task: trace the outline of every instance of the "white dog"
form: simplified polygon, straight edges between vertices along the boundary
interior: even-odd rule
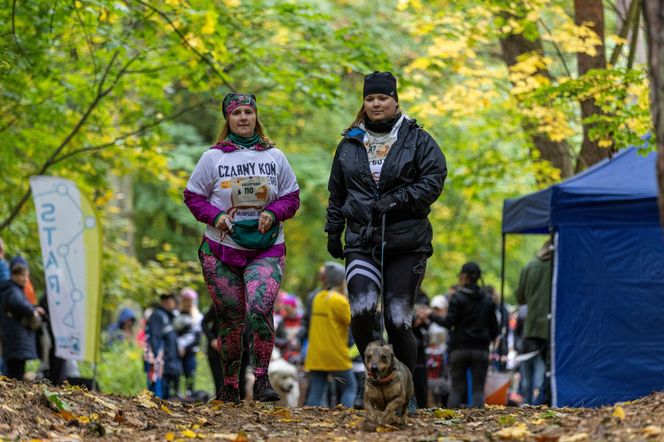
[[[276,404],[277,406],[296,407],[299,405],[300,392],[298,378],[298,373],[296,367],[282,358],[278,350],[273,351],[268,371],[270,382],[275,390],[279,394],[280,399]]]

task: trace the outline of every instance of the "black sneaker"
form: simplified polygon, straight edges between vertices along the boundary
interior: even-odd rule
[[[253,388],[253,399],[262,402],[275,402],[281,398],[271,385],[268,376],[256,377],[256,379]]]

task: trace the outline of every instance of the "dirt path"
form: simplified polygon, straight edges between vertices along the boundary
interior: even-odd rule
[[[312,408],[288,409],[247,402],[234,406],[214,402],[206,404],[185,404],[158,400],[145,393],[135,397],[109,396],[90,392],[76,387],[50,388],[40,384],[19,383],[0,377],[0,438],[15,440],[43,439],[54,440],[182,440],[195,439],[241,441],[367,441],[388,440],[392,442],[417,440],[422,441],[528,440],[552,442],[577,442],[589,440],[664,440],[664,393],[654,394],[636,401],[602,409],[563,409],[490,407],[483,410],[421,410],[404,428],[370,427],[365,421],[363,412],[339,408],[333,410]]]

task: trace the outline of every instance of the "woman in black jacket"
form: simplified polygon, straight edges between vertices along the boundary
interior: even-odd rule
[[[0,319],[2,334],[2,347],[7,366],[7,376],[14,379],[21,380],[25,372],[25,364],[27,360],[38,358],[36,346],[35,330],[44,311],[41,307],[35,307],[30,304],[25,297],[23,289],[29,277],[29,271],[27,267],[21,264],[14,264],[11,268],[11,279],[2,283],[0,287]]]
[[[450,354],[450,372],[452,384],[452,389],[448,404],[449,408],[457,408],[463,403],[468,403],[464,400],[467,391],[466,370],[470,368],[472,376],[472,407],[480,408],[484,406],[484,388],[489,362],[489,349],[491,342],[499,335],[499,327],[492,298],[483,291],[478,284],[481,274],[481,269],[476,263],[470,262],[463,265],[459,277],[459,289],[452,295],[447,316],[443,318],[433,314],[428,315],[430,320],[450,330],[448,341],[448,350]]]
[[[380,320],[376,313],[381,291],[385,327],[397,358],[413,372],[416,364],[416,345],[411,326],[415,296],[424,274],[427,259],[432,253],[432,229],[428,217],[430,207],[441,194],[447,171],[444,155],[432,137],[411,119],[400,111],[395,78],[390,72],[375,72],[366,76],[364,81],[363,104],[354,122],[345,133],[335,153],[328,185],[330,195],[325,230],[328,235],[328,250],[334,258],[346,258],[346,277],[352,316],[351,324],[352,334],[362,355],[369,342],[379,338]],[[386,245],[383,252],[381,245],[381,232],[383,224]],[[341,236],[345,229],[345,249],[342,245]],[[384,273],[381,274],[381,258]]]

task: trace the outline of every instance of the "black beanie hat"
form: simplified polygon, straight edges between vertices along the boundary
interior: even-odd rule
[[[479,279],[481,276],[481,270],[478,264],[474,262],[471,261],[464,264],[461,269],[461,274],[466,274],[472,278],[473,279]]]
[[[398,102],[397,86],[397,81],[391,72],[382,72],[376,71],[365,76],[364,82],[363,97],[373,94],[382,94],[390,96],[396,101]]]

